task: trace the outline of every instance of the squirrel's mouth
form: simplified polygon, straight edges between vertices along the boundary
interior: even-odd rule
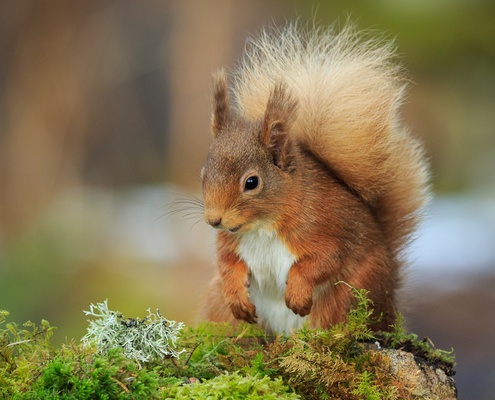
[[[244,225],[242,224],[239,225],[233,228],[229,229],[228,229],[231,233],[235,233],[235,232],[239,231],[239,229]]]

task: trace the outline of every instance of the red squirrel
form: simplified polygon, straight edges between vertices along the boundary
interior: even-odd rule
[[[355,298],[350,287],[367,289],[374,305],[373,330],[388,330],[396,318],[396,290],[399,284],[404,249],[417,224],[421,209],[428,197],[428,172],[422,147],[402,124],[399,114],[405,87],[400,67],[393,62],[394,47],[358,33],[350,26],[337,33],[331,28],[303,29],[296,24],[262,34],[249,42],[243,59],[233,74],[233,87],[229,90],[225,71],[215,73],[213,87],[212,140],[201,175],[204,198],[204,219],[217,230],[217,274],[210,284],[202,310],[202,317],[207,320],[258,323],[268,332],[289,332],[300,327],[306,320],[311,327],[327,328],[345,320]]]

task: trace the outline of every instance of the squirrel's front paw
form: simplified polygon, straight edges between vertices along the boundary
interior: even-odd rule
[[[290,309],[296,314],[302,317],[306,316],[310,313],[313,302],[312,297],[313,288],[305,283],[303,279],[297,279],[293,277],[293,278],[288,281],[285,294],[285,300],[286,306]]]
[[[255,306],[250,302],[246,291],[239,293],[229,303],[233,314],[236,319],[240,319],[253,324],[257,322],[257,316],[255,310]]]

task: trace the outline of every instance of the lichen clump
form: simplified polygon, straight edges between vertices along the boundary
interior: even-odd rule
[[[183,323],[166,319],[157,310],[155,314],[148,309],[148,314],[144,319],[125,318],[123,314],[108,309],[107,299],[104,302],[90,305],[90,310],[83,313],[97,318],[88,320],[89,324],[86,335],[81,339],[86,346],[94,345],[99,352],[107,355],[110,349],[121,348],[124,356],[139,363],[153,360],[173,357],[177,358],[184,350],[176,351],[176,343],[180,332],[183,328]]]

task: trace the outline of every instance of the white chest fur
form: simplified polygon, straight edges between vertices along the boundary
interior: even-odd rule
[[[285,306],[285,293],[287,277],[289,270],[295,261],[295,257],[273,231],[261,230],[254,230],[243,235],[240,242],[239,255],[247,264],[251,272],[251,285],[249,289],[250,299],[255,306],[260,324],[266,329],[273,332],[284,332],[289,333],[292,329],[300,327],[306,319],[295,314]]]

